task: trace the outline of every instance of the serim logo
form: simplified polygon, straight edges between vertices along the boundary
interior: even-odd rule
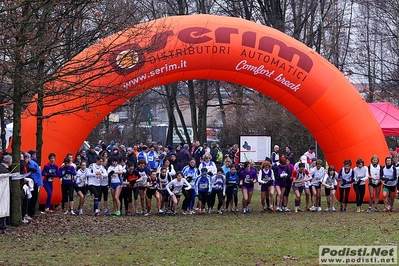
[[[112,51],[109,61],[113,67],[115,71],[122,75],[128,74],[134,71],[140,69],[144,65],[145,61],[144,50],[137,44],[127,44],[122,46],[118,49]]]
[[[139,57],[137,52],[133,50],[124,50],[117,55],[116,59],[116,63],[120,68],[125,69],[130,69],[134,67],[139,61]]]

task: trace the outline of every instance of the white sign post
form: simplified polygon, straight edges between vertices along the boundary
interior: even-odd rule
[[[240,137],[240,162],[242,163],[250,160],[251,158],[255,162],[263,162],[267,156],[270,158],[271,154],[271,136],[248,136],[244,135]]]

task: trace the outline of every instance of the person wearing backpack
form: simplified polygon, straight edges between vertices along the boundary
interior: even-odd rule
[[[218,146],[216,142],[212,142],[211,145],[211,152],[212,160],[215,164],[217,168],[219,168],[223,166],[223,153],[219,147]]]

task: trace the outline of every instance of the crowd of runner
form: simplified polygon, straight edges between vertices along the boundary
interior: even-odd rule
[[[279,147],[275,145],[271,158],[266,158],[257,171],[252,160],[239,164],[239,145],[234,145],[223,153],[216,143],[212,143],[210,148],[195,141],[191,148],[186,144],[175,147],[156,144],[148,146],[141,144],[129,148],[112,142],[108,146],[101,142],[98,146],[91,146],[89,150],[82,149],[77,155],[67,154],[60,166],[56,165],[56,156],[53,152],[48,155],[48,160],[41,169],[36,162],[36,150],[21,154],[21,173],[29,173],[22,183],[23,199],[22,209],[24,222],[28,222],[34,213],[38,195],[38,188],[42,186],[47,193],[45,212],[62,211],[66,214],[83,215],[83,205],[90,196],[93,211],[89,215],[127,216],[159,214],[175,215],[179,213],[185,215],[211,213],[240,212],[246,215],[249,211],[254,189],[258,186],[261,192],[261,211],[291,212],[288,207],[289,193],[293,191],[295,198],[293,211],[321,211],[321,190],[325,191],[326,203],[325,212],[347,211],[349,192],[353,189],[355,193],[357,212],[363,212],[363,201],[368,185],[369,203],[365,210],[379,212],[378,206],[381,190],[383,194],[384,205],[382,211],[392,213],[396,191],[399,187],[398,180],[399,172],[398,153],[394,153],[381,162],[377,155],[370,158],[369,163],[360,158],[354,163],[346,159],[340,167],[329,166],[325,170],[322,160],[315,158],[315,146],[310,146],[308,151],[301,156],[299,161],[295,162],[291,148],[287,145],[285,153],[280,154]],[[62,201],[61,206],[51,205],[54,178],[61,179]],[[300,207],[303,193],[305,198],[305,204]],[[112,197],[112,206],[108,205],[108,197]],[[74,196],[78,195],[78,204],[74,203]],[[339,190],[338,206],[335,194]],[[151,210],[154,204],[157,210]]]

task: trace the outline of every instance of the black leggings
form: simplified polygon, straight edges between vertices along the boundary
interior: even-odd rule
[[[125,209],[127,212],[129,203],[132,203],[132,190],[131,188],[123,187],[122,186],[122,190],[119,197],[121,204],[120,210],[122,210],[122,202],[123,202]]]
[[[288,182],[287,181],[286,186],[283,196],[284,196],[288,197],[291,190],[292,184],[292,182]]]
[[[31,191],[32,196],[28,203],[28,215],[32,217],[33,216],[35,215],[36,208],[36,204],[38,200],[38,187],[36,183],[34,185],[34,189],[35,190]]]
[[[343,203],[347,204],[348,203],[348,199],[350,190],[350,187],[346,188],[341,188],[341,187],[339,188],[340,192],[340,201],[341,205]]]
[[[207,205],[208,192],[198,192],[198,200],[201,201],[202,205],[202,208],[205,208],[206,203]]]
[[[193,189],[187,190],[185,190],[184,187],[182,191],[184,196],[185,197],[182,204],[182,210],[187,210],[191,201],[192,196],[193,192]]]
[[[74,185],[72,184],[62,184],[62,194],[63,202],[73,201],[74,189]]]
[[[99,186],[89,185],[88,190],[89,188],[89,190],[94,196],[94,198],[99,199],[100,199],[101,195],[101,187]]]
[[[362,205],[365,193],[365,185],[359,185],[355,184],[353,185],[356,196],[356,203],[358,207]]]
[[[100,202],[101,200],[102,195],[103,197],[103,201],[106,202],[108,201],[108,193],[109,191],[108,186],[101,186],[100,189],[101,189],[101,193],[99,199]]]
[[[234,199],[234,204],[236,208],[238,205],[238,198],[237,193],[238,191],[237,186],[227,186],[226,189],[225,194],[226,192],[226,209],[230,203],[231,200]]]
[[[222,206],[223,202],[223,190],[213,190],[210,195],[208,199],[208,206],[209,208],[213,208],[216,200],[216,196],[218,196],[218,206],[217,208],[219,211]]]

